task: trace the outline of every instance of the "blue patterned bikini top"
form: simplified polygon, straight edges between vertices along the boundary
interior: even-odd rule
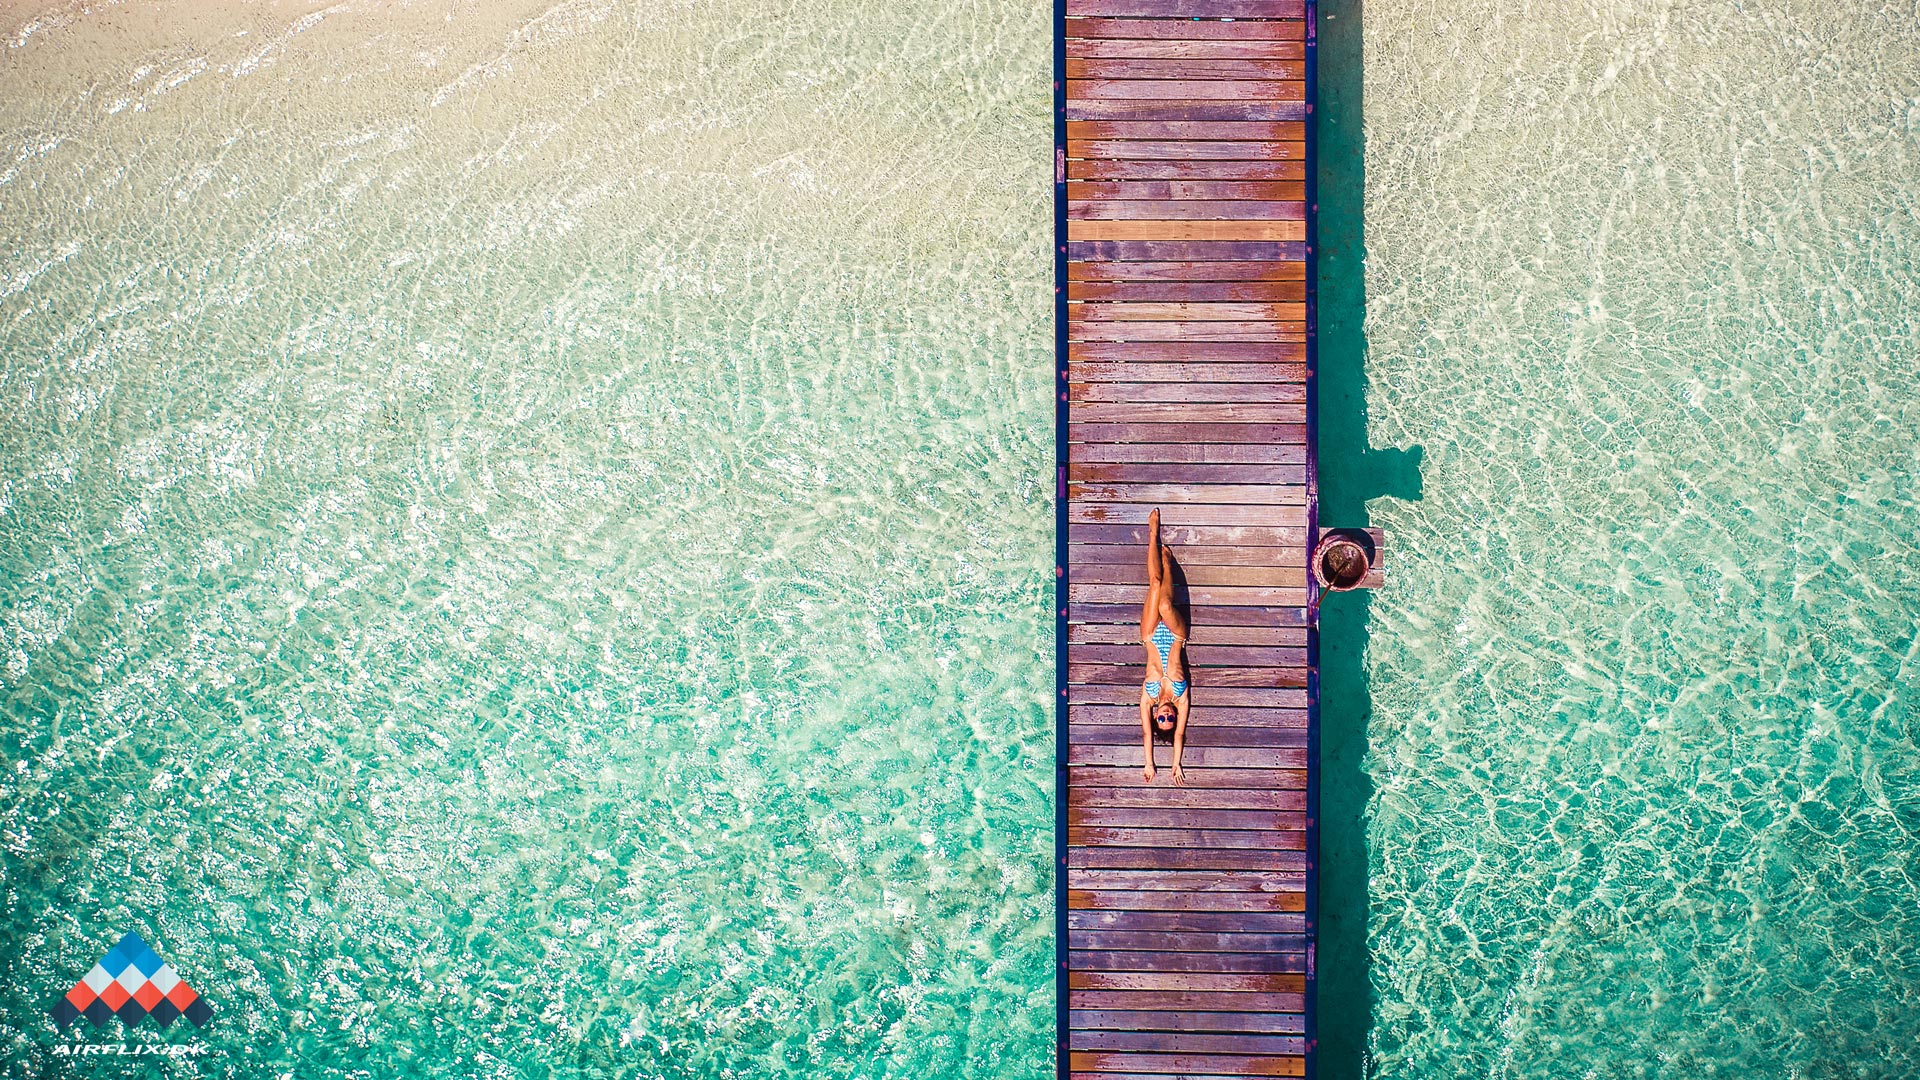
[[[1171,650],[1175,640],[1175,635],[1163,620],[1158,624],[1151,637],[1152,643],[1157,647],[1161,660],[1163,673],[1169,669]],[[1160,690],[1160,680],[1145,680],[1144,689],[1148,697],[1158,697]],[[1184,695],[1189,684],[1183,680],[1172,680],[1173,695],[1176,699]]]

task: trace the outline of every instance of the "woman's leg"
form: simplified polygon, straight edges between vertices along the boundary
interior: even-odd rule
[[[1158,527],[1159,513],[1156,509],[1149,517],[1146,554],[1147,560],[1148,587],[1141,614],[1140,634],[1143,642],[1150,638],[1158,623],[1165,590],[1163,576],[1162,554],[1158,540]]]
[[[1159,583],[1157,620],[1165,622],[1177,638],[1185,639],[1188,635],[1188,625],[1173,603],[1172,559],[1165,548],[1159,548],[1160,564],[1157,576]]]

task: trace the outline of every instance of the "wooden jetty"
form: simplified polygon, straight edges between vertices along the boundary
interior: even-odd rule
[[[1308,555],[1316,539],[1312,377],[1312,5],[1298,0],[1059,0],[1056,10],[1056,186],[1060,584],[1058,774],[1059,1061],[1061,1077],[1306,1076],[1312,1066],[1315,902],[1315,662]],[[1192,708],[1184,759],[1187,785],[1173,786],[1169,747],[1159,747],[1156,781],[1143,783],[1138,705],[1144,668],[1138,626],[1145,589],[1144,524],[1157,506],[1190,604]]]

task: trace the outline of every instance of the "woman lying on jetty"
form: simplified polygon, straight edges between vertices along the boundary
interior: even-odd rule
[[[1173,584],[1169,558],[1159,539],[1159,512],[1156,508],[1149,516],[1147,566],[1149,583],[1140,623],[1141,640],[1147,655],[1147,671],[1139,703],[1145,756],[1143,776],[1149,783],[1155,777],[1154,742],[1172,741],[1172,771],[1175,784],[1184,784],[1181,759],[1189,710],[1184,652],[1189,626],[1173,604]]]

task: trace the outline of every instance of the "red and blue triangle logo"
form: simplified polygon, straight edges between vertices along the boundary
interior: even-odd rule
[[[58,1029],[64,1030],[83,1015],[99,1028],[115,1015],[131,1028],[151,1015],[162,1029],[183,1016],[196,1027],[204,1026],[212,1017],[211,1007],[135,933],[128,932],[50,1011]]]

